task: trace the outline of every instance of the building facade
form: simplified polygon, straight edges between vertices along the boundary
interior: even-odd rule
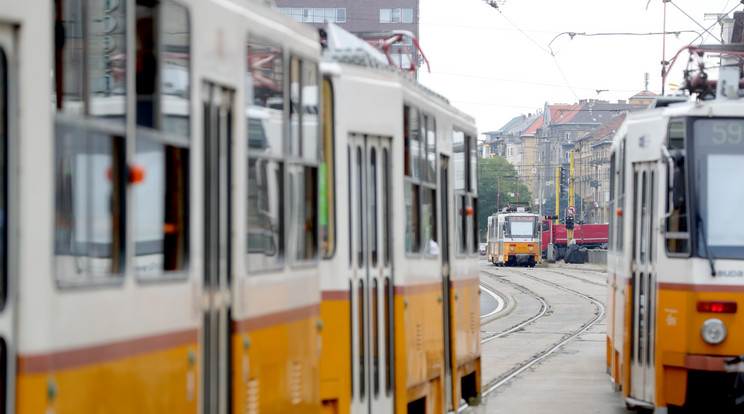
[[[394,43],[390,49],[390,57],[395,65],[407,71],[412,68],[415,74],[422,60],[412,39],[418,39],[419,33],[419,0],[378,0],[373,2],[358,0],[275,0],[276,8],[282,13],[299,22],[304,22],[320,29],[328,22],[335,23],[347,31],[355,34],[377,47],[394,32],[404,31],[411,33],[412,37],[404,36],[401,41]]]

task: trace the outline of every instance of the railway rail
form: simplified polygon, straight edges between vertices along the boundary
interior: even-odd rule
[[[483,270],[481,274],[487,276],[481,280],[484,285],[492,287],[498,283],[502,289],[512,292],[517,292],[519,297],[515,300],[530,309],[522,312],[513,311],[504,315],[498,330],[489,329],[495,320],[483,321],[482,352],[484,356],[491,354],[492,350],[499,347],[494,340],[519,332],[528,333],[532,331],[530,327],[536,325],[552,316],[567,317],[566,325],[572,325],[568,330],[561,332],[557,339],[554,331],[547,334],[553,338],[547,341],[524,341],[535,346],[524,347],[514,364],[506,368],[489,369],[488,364],[484,362],[483,377],[483,397],[486,397],[531,367],[545,359],[571,341],[585,333],[604,318],[606,310],[601,300],[540,276],[549,274],[553,277],[569,278],[580,282],[604,287],[605,282],[570,274],[565,270],[543,269],[528,270],[508,269],[498,270]],[[561,315],[566,305],[557,300],[552,300],[557,291],[565,292],[579,298],[594,307],[591,318],[575,319],[569,314]],[[531,283],[519,283],[528,279]],[[521,279],[515,280],[510,276],[515,276]]]

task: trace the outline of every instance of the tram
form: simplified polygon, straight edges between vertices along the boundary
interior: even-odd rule
[[[328,181],[335,194],[336,252],[321,263],[322,317],[336,328],[323,330],[323,344],[334,349],[321,357],[321,395],[325,403],[347,405],[350,398],[354,413],[370,405],[372,413],[401,412],[439,412],[456,410],[480,393],[480,352],[477,218],[477,158],[476,131],[473,118],[453,108],[448,102],[388,65],[377,51],[332,24],[325,32],[323,104],[327,139],[326,150],[333,153],[336,182]],[[339,371],[331,368],[352,360],[352,365]]]
[[[284,17],[264,1],[183,0],[27,1],[0,0],[0,412],[348,413],[455,411],[480,396],[480,348],[477,255],[477,154],[475,120],[387,64],[361,65],[323,48],[318,31]]]
[[[508,206],[488,218],[488,235],[487,260],[497,266],[526,266],[533,267],[541,261],[542,249],[541,250],[542,220],[538,214],[532,213],[530,207],[520,206]]]
[[[741,45],[688,48],[691,58],[701,62],[697,70],[687,71],[686,89],[699,97],[696,101],[662,99],[654,108],[631,114],[615,134],[611,156],[611,198],[613,217],[611,221],[608,260],[608,294],[607,367],[616,390],[621,390],[628,406],[652,409],[662,413],[682,409],[691,412],[740,412],[742,408],[742,368],[734,362],[744,351],[744,323],[737,305],[744,302],[744,235],[734,223],[739,214],[737,208],[744,199],[744,188],[731,183],[744,174],[744,101],[740,98],[738,62],[742,55]],[[708,78],[710,60],[702,60],[706,53],[722,54],[723,59],[733,58],[734,65],[722,64],[717,82],[699,82]]]

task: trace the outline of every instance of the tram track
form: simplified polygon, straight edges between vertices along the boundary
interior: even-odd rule
[[[507,284],[519,291],[534,298],[540,305],[539,311],[530,317],[519,322],[505,329],[500,330],[497,332],[488,332],[481,340],[481,344],[483,344],[517,331],[545,316],[548,312],[550,307],[544,297],[525,287],[514,282],[494,276],[492,279],[500,283]],[[493,321],[493,319],[484,322],[483,325],[487,324]],[[482,271],[484,273],[488,274],[488,272]],[[485,285],[488,289],[488,285]]]
[[[540,269],[540,271],[543,271],[557,274],[574,279],[582,281],[582,282],[600,286],[606,286],[607,282],[607,275],[602,276],[602,280],[598,281],[593,279],[581,277],[574,274],[570,274],[564,270],[551,269],[545,268]],[[580,271],[583,273],[592,273],[596,274],[601,272],[591,271]]]
[[[591,296],[578,291],[527,272],[515,269],[509,269],[510,273],[571,294],[580,297],[594,305],[595,309],[593,317],[583,322],[578,328],[566,333],[557,341],[537,351],[531,356],[487,381],[483,388],[483,397],[485,397],[508,383],[526,370],[550,356],[568,343],[586,332],[605,317],[606,309],[602,302]],[[551,305],[544,295],[536,292],[532,289],[498,275],[492,270],[482,270],[482,273],[488,276],[487,280],[505,284],[535,299],[541,304],[539,311],[511,326],[502,330],[483,336],[481,343],[485,344],[491,341],[525,329],[528,326],[551,314]],[[580,282],[600,286],[606,283],[573,275],[563,271],[548,269],[540,269],[540,272],[545,271],[565,277],[574,279]]]

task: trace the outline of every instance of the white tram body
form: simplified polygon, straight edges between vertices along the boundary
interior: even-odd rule
[[[607,364],[615,389],[621,389],[628,405],[655,409],[662,413],[680,406],[695,412],[733,409],[733,398],[741,396],[742,389],[734,387],[739,368],[730,366],[724,360],[744,354],[744,321],[740,307],[744,300],[744,234],[738,226],[738,207],[744,203],[744,189],[739,182],[744,175],[744,101],[735,93],[729,93],[730,98],[678,103],[630,114],[615,136],[611,158],[612,212],[608,261],[608,321]]]
[[[382,62],[377,52],[329,24],[322,68],[324,76],[324,103],[334,139],[336,254],[321,263],[322,318],[339,329],[324,332],[324,346],[335,348],[321,359],[321,377],[323,399],[351,400],[352,412],[401,412],[433,412],[455,410],[480,393],[480,349],[477,238],[477,177],[476,132],[473,118],[455,109],[444,99]],[[330,369],[341,355],[352,362],[350,376],[338,377],[338,372]]]
[[[317,31],[290,20],[263,2],[248,0],[86,0],[28,1],[0,0],[0,413],[174,412],[185,413],[388,412],[457,409],[463,400],[480,395],[480,348],[476,227],[477,167],[474,120],[390,68],[372,69],[323,58]]]
[[[318,169],[319,155],[301,159],[274,147],[285,143],[290,124],[303,126],[303,138],[317,141],[320,128],[317,111],[290,117],[290,100],[318,103],[320,47],[316,31],[286,19],[267,6],[256,2],[195,1],[97,1],[62,0],[54,2],[0,2],[0,47],[4,56],[4,115],[9,128],[4,141],[6,192],[4,198],[6,298],[2,312],[4,412],[223,412],[259,409],[263,412],[319,411],[318,371],[320,293],[318,267],[318,224],[303,221],[316,211],[305,207],[308,190],[300,187],[283,189],[287,182]],[[260,109],[275,117],[271,142],[254,151],[248,120]],[[274,85],[262,84],[279,98],[272,104],[259,103],[251,76],[258,70]],[[252,46],[270,40],[263,58],[276,63],[252,67]]]

